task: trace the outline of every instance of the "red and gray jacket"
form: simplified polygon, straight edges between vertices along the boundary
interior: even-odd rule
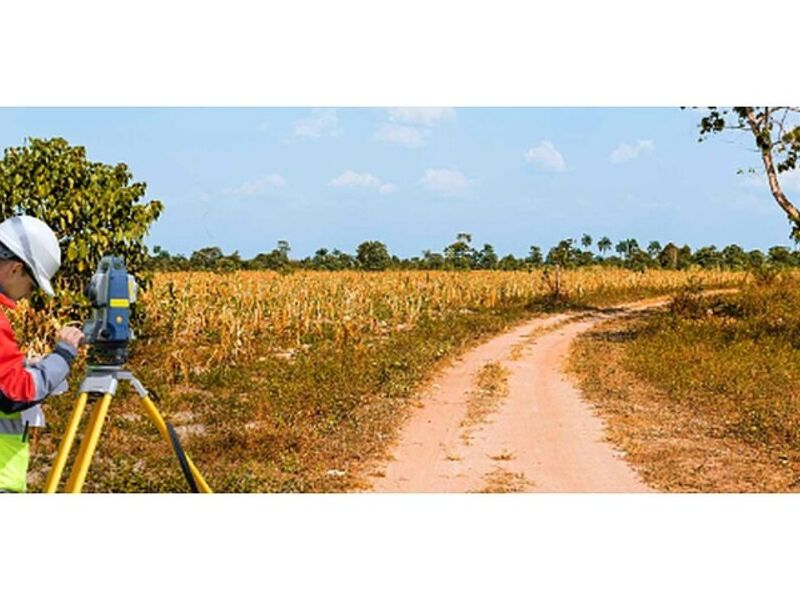
[[[25,365],[25,355],[20,350],[10,323],[4,311],[0,309],[0,411],[7,413],[17,412],[31,407],[40,402],[65,380],[69,372],[70,366],[78,351],[74,347],[63,342],[59,342],[52,353],[47,355],[35,364]],[[0,291],[0,306],[15,309],[16,303]]]

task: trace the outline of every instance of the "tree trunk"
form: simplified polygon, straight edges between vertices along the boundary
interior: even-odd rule
[[[800,229],[800,212],[788,199],[782,191],[773,159],[771,144],[771,134],[769,130],[769,114],[768,109],[765,109],[764,122],[760,125],[753,107],[746,107],[746,113],[748,122],[755,137],[761,153],[771,192],[779,205],[785,212],[796,228]],[[758,144],[758,140],[766,131],[768,143],[764,144]]]

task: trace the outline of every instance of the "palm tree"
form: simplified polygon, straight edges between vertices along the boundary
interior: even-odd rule
[[[612,242],[606,235],[597,242],[598,250],[604,255],[612,248]]]
[[[636,239],[631,238],[626,240],[623,240],[616,244],[615,249],[618,254],[625,257],[626,260],[630,258],[635,251],[639,250],[639,245]]]
[[[581,238],[581,244],[583,247],[588,249],[592,244],[592,240],[593,241],[591,236],[587,234],[583,234]]]

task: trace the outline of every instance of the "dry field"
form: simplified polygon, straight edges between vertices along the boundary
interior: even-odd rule
[[[358,488],[357,466],[386,449],[413,393],[440,364],[471,345],[537,313],[593,306],[674,293],[691,281],[712,289],[740,285],[743,274],[717,271],[645,272],[592,268],[561,273],[558,295],[554,272],[433,272],[337,273],[301,272],[285,275],[267,272],[155,274],[153,287],[141,295],[137,310],[139,340],[133,343],[130,367],[157,396],[166,419],[172,421],[212,487],[221,491],[340,491]],[[143,417],[133,394],[120,393],[112,406],[109,421],[87,481],[87,491],[181,491],[186,489],[172,456]],[[70,395],[48,401],[48,427],[35,441],[30,489],[41,489],[72,403]],[[22,304],[13,318],[16,330],[34,352],[44,350],[61,319],[33,313]],[[80,382],[81,370],[76,368],[71,389]]]

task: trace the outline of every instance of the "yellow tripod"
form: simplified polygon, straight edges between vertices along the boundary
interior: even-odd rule
[[[48,476],[45,488],[46,493],[55,493],[59,485],[64,467],[71,450],[76,434],[90,394],[102,394],[101,398],[96,401],[64,491],[70,493],[80,493],[99,439],[101,430],[110,404],[120,380],[128,381],[138,393],[147,414],[156,426],[163,439],[171,444],[177,455],[185,476],[193,490],[208,493],[212,491],[192,461],[182,450],[173,429],[164,420],[144,387],[133,374],[119,366],[94,365],[88,367],[87,373],[80,387],[78,400],[69,419],[65,435],[61,442],[54,464]]]

